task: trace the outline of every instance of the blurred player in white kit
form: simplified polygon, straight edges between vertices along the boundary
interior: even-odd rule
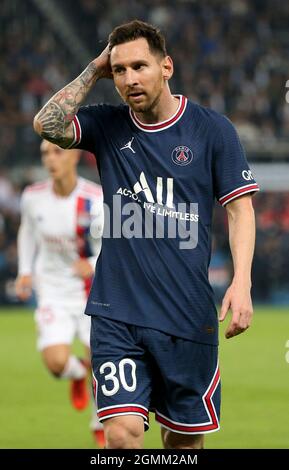
[[[45,365],[55,377],[71,380],[70,395],[73,406],[79,410],[86,408],[90,400],[89,386],[90,368],[90,317],[84,314],[86,303],[95,266],[101,247],[101,238],[103,222],[103,199],[101,186],[85,179],[77,175],[77,165],[80,155],[80,150],[65,150],[43,139],[40,148],[44,165],[51,176],[45,181],[28,186],[22,194],[21,221],[18,237],[19,268],[16,283],[16,292],[19,298],[24,301],[31,297],[33,287],[36,293],[37,305],[35,316],[37,331],[37,346],[40,351]],[[90,426],[98,445],[102,448],[104,440],[102,426],[98,421],[95,407],[93,404],[93,414]],[[80,359],[72,354],[71,346],[76,336],[85,347],[85,359]]]

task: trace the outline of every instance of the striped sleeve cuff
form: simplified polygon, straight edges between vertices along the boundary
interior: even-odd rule
[[[80,144],[82,135],[81,126],[78,117],[75,115],[72,122],[74,135],[74,138],[71,144],[68,148],[73,148]]]
[[[247,193],[259,191],[259,187],[257,183],[254,183],[247,185],[237,188],[234,190],[226,194],[220,198],[219,199],[220,204],[224,207],[227,203]]]

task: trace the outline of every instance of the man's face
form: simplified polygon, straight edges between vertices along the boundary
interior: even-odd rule
[[[113,47],[110,55],[110,59],[114,82],[117,90],[122,98],[134,111],[139,113],[146,112],[153,108],[158,101],[164,87],[166,81],[171,77],[173,69],[171,60],[168,56],[164,58],[157,54],[151,52],[147,41],[144,37],[139,39],[121,44]]]
[[[73,171],[75,171],[79,156],[79,150],[66,150],[61,148],[54,144],[47,141],[43,140],[40,147],[42,159],[44,165],[47,170],[54,181],[60,181]]]

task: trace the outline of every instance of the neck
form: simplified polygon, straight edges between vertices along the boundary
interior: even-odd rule
[[[55,194],[65,197],[70,195],[75,188],[77,184],[77,175],[73,173],[60,180],[54,180],[53,183],[53,190]]]
[[[167,120],[175,114],[178,108],[180,102],[178,98],[172,95],[168,87],[165,87],[159,98],[155,104],[153,104],[152,108],[147,111],[143,112],[136,112],[134,113],[139,120],[145,124],[152,124],[160,122]]]

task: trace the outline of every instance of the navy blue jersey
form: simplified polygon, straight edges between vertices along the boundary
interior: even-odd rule
[[[86,309],[87,314],[101,316],[135,325],[156,329],[178,337],[209,344],[218,344],[218,320],[211,287],[208,281],[208,269],[211,253],[211,234],[212,214],[215,198],[223,205],[244,194],[258,190],[233,125],[226,117],[189,101],[181,95],[179,107],[173,118],[161,123],[148,125],[140,122],[128,106],[94,105],[82,107],[73,121],[75,138],[72,146],[87,150],[95,154],[97,158],[106,208],[104,235],[101,254],[98,259],[96,273]]]

